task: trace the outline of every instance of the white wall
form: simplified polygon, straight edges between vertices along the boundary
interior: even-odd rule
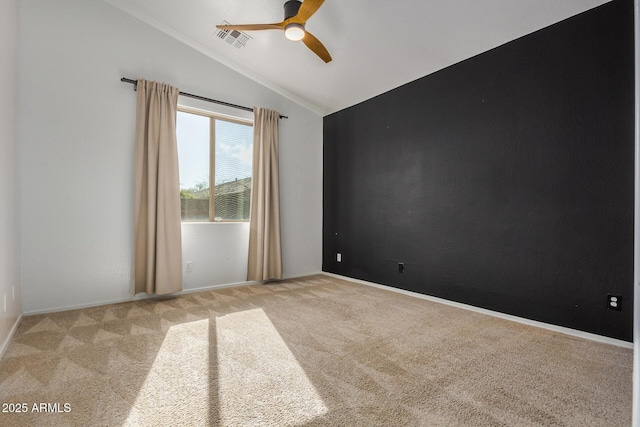
[[[635,118],[635,209],[634,216],[635,220],[634,227],[634,325],[634,357],[633,380],[633,426],[640,426],[640,0],[634,0],[634,28],[635,50],[635,110],[634,114]]]
[[[175,85],[183,91],[248,106],[258,105],[274,109],[290,117],[280,122],[282,239],[285,277],[321,271],[322,185],[322,117],[261,86],[100,0],[31,0],[21,3],[21,112],[20,133],[22,216],[23,308],[26,313],[52,310],[129,299],[133,238],[133,138],[135,122],[135,93],[132,85],[120,82],[120,77],[152,79]],[[184,273],[186,290],[245,281],[248,230],[246,224],[184,224],[183,229],[183,259],[193,262],[193,273]],[[224,109],[205,104],[218,112],[243,116],[240,110]],[[180,103],[203,107],[187,100],[180,98]]]
[[[18,62],[19,9],[17,0],[0,1],[0,94],[0,164],[0,356],[1,356],[12,330],[21,314],[20,291],[20,232],[19,205],[18,110],[19,101],[18,94]],[[7,302],[6,312],[4,305],[5,297]]]

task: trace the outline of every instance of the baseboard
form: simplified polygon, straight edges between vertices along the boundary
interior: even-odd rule
[[[99,301],[88,303],[54,307],[38,310],[28,310],[24,312],[25,316],[54,313],[93,307],[98,307],[106,305],[123,303],[161,297],[163,296],[147,295],[139,295],[133,297],[118,299]]]
[[[214,285],[184,290],[180,294],[184,294],[197,292],[216,289],[226,288],[233,287],[246,286],[266,283],[266,281],[246,281],[244,282],[239,282],[226,284]],[[309,273],[295,275],[285,276],[279,280],[287,280],[300,278],[314,275],[325,274],[322,272],[318,271]]]
[[[467,310],[488,315],[523,324],[553,331],[576,337],[582,338],[593,341],[630,349],[634,349],[634,344],[629,342],[586,332],[528,319],[512,315],[502,313],[465,304],[401,289],[385,285],[378,284],[335,274],[333,273],[324,272],[321,274],[377,288],[399,293],[410,296]]]
[[[633,343],[569,328],[559,326],[494,311],[440,298],[362,280],[327,272],[318,271],[302,274],[286,276],[283,280],[293,279],[320,274],[390,291],[399,293],[418,298],[459,308],[484,314],[528,325],[598,342],[630,349],[634,348]],[[24,316],[65,311],[141,300],[165,298],[173,296],[223,288],[246,286],[264,283],[257,281],[246,281],[226,284],[213,285],[184,290],[179,293],[166,296],[148,295],[141,295],[129,298],[48,309],[25,312]],[[7,337],[0,348],[0,358],[1,358],[17,327],[23,315],[21,314]]]
[[[141,294],[133,297],[95,302],[91,303],[73,305],[56,307],[40,310],[32,310],[23,312],[25,316],[53,313],[100,306],[150,299],[170,298],[175,296],[210,290],[253,285],[265,283],[261,281],[245,281],[226,284],[208,285],[203,287],[186,289],[182,290],[181,292],[167,295],[151,295]],[[282,280],[294,279],[324,273],[320,271],[303,274],[285,276]]]
[[[24,314],[20,314],[14,323],[7,336],[0,346],[0,359],[1,361],[8,347],[16,332],[21,320]]]

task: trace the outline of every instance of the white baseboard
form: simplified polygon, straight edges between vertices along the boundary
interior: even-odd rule
[[[36,310],[28,310],[23,313],[26,316],[45,314],[67,311],[86,308],[103,306],[105,305],[122,303],[148,299],[153,298],[159,298],[159,296],[151,295],[138,295],[126,298],[99,301],[88,303],[60,306]]]
[[[166,295],[153,295],[141,294],[126,298],[93,302],[91,303],[54,307],[40,310],[30,310],[23,313],[26,316],[59,312],[114,304],[150,299],[170,298],[175,296],[204,291],[218,289],[233,287],[246,286],[260,284],[266,282],[256,281],[245,281],[226,284],[209,285],[197,288],[184,289],[180,292]],[[293,279],[325,273],[319,271],[303,274],[286,276],[281,280]]]
[[[476,312],[508,320],[523,324],[553,331],[576,337],[582,338],[602,343],[613,345],[630,349],[634,348],[634,343],[569,328],[532,320],[512,315],[502,313],[440,298],[379,284],[326,272],[321,273],[333,277],[377,288],[399,293],[410,296],[467,310]]]
[[[299,278],[319,274],[325,275],[410,296],[484,314],[516,322],[598,342],[626,348],[633,349],[633,343],[569,328],[559,326],[494,311],[440,298],[379,284],[326,272],[319,271],[296,275],[286,276],[283,280]],[[198,288],[186,289],[179,293],[164,296],[150,295],[139,295],[134,297],[84,304],[68,306],[25,312],[24,315],[35,315],[93,307],[149,299],[165,298],[179,295],[224,288],[246,286],[264,283],[257,281],[248,281],[226,284],[210,285]],[[22,314],[0,349],[0,357],[1,357],[16,329]]]
[[[20,314],[14,323],[9,333],[5,339],[0,346],[0,359],[1,361],[7,349],[16,332],[21,320],[23,316],[24,315]]]

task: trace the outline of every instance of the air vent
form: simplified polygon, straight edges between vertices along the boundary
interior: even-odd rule
[[[245,47],[248,41],[252,39],[251,37],[243,32],[236,30],[217,30],[216,36],[230,45],[238,49]],[[222,25],[231,25],[227,22],[223,21]]]

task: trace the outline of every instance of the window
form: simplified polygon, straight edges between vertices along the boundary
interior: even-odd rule
[[[249,221],[250,205],[252,166],[253,128],[251,122],[217,116],[211,113],[179,107],[177,115],[177,135],[180,181],[181,213],[182,221]]]

